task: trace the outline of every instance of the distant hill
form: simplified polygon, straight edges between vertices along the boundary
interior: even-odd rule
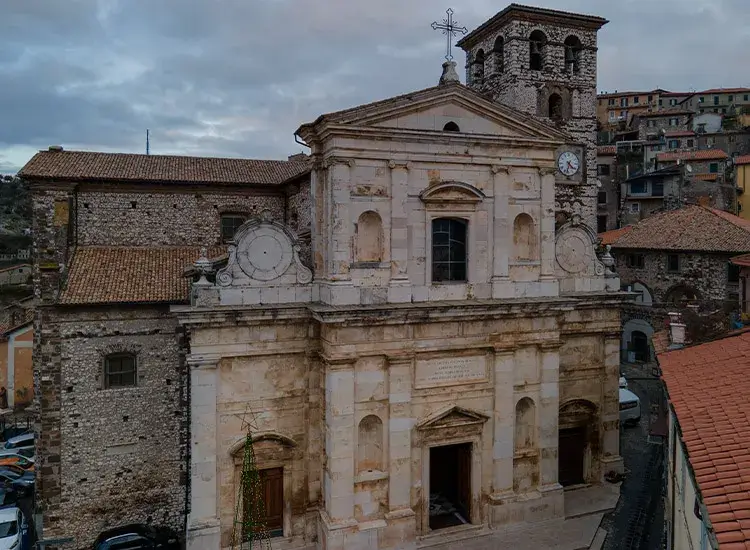
[[[6,241],[6,237],[16,236],[25,237],[32,224],[32,202],[30,192],[20,179],[14,176],[0,176],[0,239]],[[12,246],[13,239],[11,239],[4,243],[8,249]],[[24,243],[29,239],[20,239]]]

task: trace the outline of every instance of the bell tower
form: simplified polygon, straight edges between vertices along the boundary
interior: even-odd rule
[[[597,31],[609,21],[600,17],[570,13],[561,11],[512,4],[457,42],[466,53],[466,84],[503,104],[553,124],[567,132],[578,147],[581,165],[575,177],[558,170],[556,192],[557,210],[569,217],[576,214],[595,230],[597,190],[596,133]]]

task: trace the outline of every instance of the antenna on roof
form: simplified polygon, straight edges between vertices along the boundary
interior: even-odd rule
[[[150,144],[149,133],[149,129],[146,129],[146,155],[150,155]]]

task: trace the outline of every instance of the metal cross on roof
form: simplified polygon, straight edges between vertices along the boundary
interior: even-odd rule
[[[446,12],[448,17],[442,19],[442,23],[434,22],[431,24],[432,30],[441,30],[446,35],[447,41],[446,55],[445,59],[450,62],[453,58],[451,51],[452,47],[452,38],[456,36],[458,33],[465,34],[469,31],[467,28],[462,26],[458,26],[456,22],[453,21],[453,11],[450,7]]]

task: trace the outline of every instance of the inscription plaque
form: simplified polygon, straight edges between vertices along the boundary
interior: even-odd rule
[[[458,357],[429,359],[420,359],[416,361],[415,388],[425,388],[439,386],[457,385],[485,381],[487,377],[487,356]]]

